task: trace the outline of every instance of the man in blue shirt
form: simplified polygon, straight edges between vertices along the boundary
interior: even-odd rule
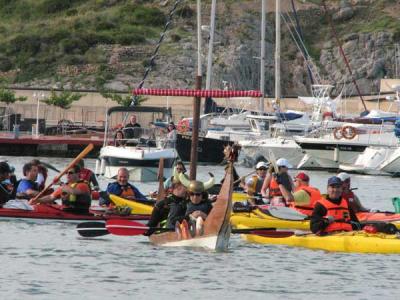
[[[37,166],[32,164],[33,163],[28,163],[23,166],[23,173],[25,177],[25,178],[20,181],[17,188],[17,192],[16,197],[20,199],[28,199],[32,198],[38,194],[39,193],[39,189],[38,185],[36,181],[38,174],[38,168]]]
[[[145,202],[149,202],[149,200],[134,186],[128,182],[129,178],[129,171],[125,168],[119,168],[117,175],[117,181],[109,184],[107,187],[107,195],[112,194],[129,200],[133,200]],[[100,198],[100,205],[109,205],[110,203],[108,197]]]

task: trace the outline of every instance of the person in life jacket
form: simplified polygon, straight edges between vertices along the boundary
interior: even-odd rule
[[[108,184],[106,191],[108,195],[112,194],[128,200],[135,200],[145,202],[149,202],[149,200],[133,185],[129,183],[129,171],[125,168],[119,168],[117,175],[117,181],[112,183]],[[99,199],[99,205],[110,205],[110,199],[107,197],[103,197]]]
[[[349,174],[344,172],[342,172],[337,175],[342,181],[343,191],[342,197],[346,199],[348,201],[349,205],[355,213],[362,212],[369,212],[370,210],[368,209],[364,207],[363,206],[360,201],[358,197],[355,195],[351,189],[351,179]],[[375,211],[377,210],[373,209],[370,211]]]
[[[25,178],[20,180],[18,184],[16,194],[16,198],[21,199],[30,199],[35,196],[39,193],[39,186],[37,182],[36,181],[38,174],[38,167],[35,165],[31,163],[26,163],[23,167],[23,173],[25,177]]]
[[[261,161],[259,162],[258,162],[255,168],[256,170],[256,174],[251,177],[245,182],[244,189],[246,193],[250,196],[253,196],[261,193],[261,189],[263,185],[263,183],[266,177],[268,168],[268,164],[265,162]],[[253,198],[249,198],[249,202],[254,205],[256,204]]]
[[[95,175],[94,172],[87,168],[85,168],[84,160],[83,159],[79,161],[78,164],[80,167],[80,174],[79,172],[80,179],[88,183],[92,190],[99,190],[99,184]]]
[[[280,204],[274,202],[283,202],[285,205],[284,200],[285,200],[283,196],[281,187],[279,186],[284,186],[290,194],[293,190],[293,181],[288,173],[288,169],[292,167],[289,163],[287,159],[281,158],[276,161],[276,164],[278,169],[276,174],[274,168],[275,167],[271,164],[268,170],[268,174],[265,179],[261,189],[261,193],[263,197],[270,199],[271,204]]]
[[[311,187],[309,183],[310,179],[308,175],[303,172],[299,172],[294,178],[294,189],[293,193],[289,192],[284,185],[279,185],[281,191],[286,202],[289,207],[293,208],[306,215],[311,216],[312,212],[317,201],[321,199],[321,194],[319,190],[315,187]]]
[[[89,214],[89,208],[91,204],[91,194],[90,189],[87,183],[81,180],[79,176],[80,168],[78,165],[76,165],[67,171],[67,183],[62,185],[51,194],[42,197],[37,199],[31,199],[29,204],[48,204],[52,203],[57,199],[61,199],[64,207],[63,210],[75,213],[85,214]]]
[[[4,183],[7,179],[8,181],[12,172],[12,171],[8,163],[6,162],[0,162],[0,208],[7,202],[11,199],[12,199],[12,190],[9,189],[6,183]]]
[[[150,227],[156,227],[161,226],[173,229],[175,226],[176,222],[180,222],[184,219],[187,206],[187,188],[180,182],[178,178],[175,178],[172,183],[172,193],[160,201],[156,203],[152,212],[150,219],[147,224]],[[149,236],[156,231],[151,228],[143,235]]]
[[[341,179],[335,176],[328,179],[327,194],[326,198],[321,197],[321,198],[316,204],[312,213],[310,223],[310,228],[313,233],[320,234],[324,234],[336,231],[349,231],[362,228],[361,227],[354,212],[348,204],[347,200],[342,197],[343,188]]]
[[[39,190],[40,191],[44,189],[46,185],[46,181],[48,176],[48,169],[42,164],[40,160],[36,159],[34,159],[30,161],[31,164],[37,166],[38,170],[38,174],[36,179],[35,181],[37,182]]]

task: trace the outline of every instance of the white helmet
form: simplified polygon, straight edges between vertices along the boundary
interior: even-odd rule
[[[340,173],[336,176],[342,180],[342,181],[346,181],[346,180],[350,179],[350,175],[349,174],[345,172],[342,172]]]
[[[261,168],[268,168],[268,164],[265,162],[261,161],[259,162],[258,162],[256,166],[256,170],[260,169]]]
[[[277,166],[279,167],[283,167],[292,168],[292,166],[288,161],[287,159],[283,158],[279,158],[276,162]]]

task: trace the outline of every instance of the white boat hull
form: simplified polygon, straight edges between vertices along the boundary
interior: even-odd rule
[[[99,158],[101,162],[100,165],[100,170],[96,170],[96,173],[100,173],[107,178],[112,178],[116,176],[119,169],[123,167],[129,171],[131,181],[139,181],[143,182],[154,181],[158,181],[157,176],[159,160],[160,158],[164,158],[164,163],[165,167],[164,172],[164,176],[171,176],[173,163],[177,157],[176,150],[171,148],[164,149],[160,148],[143,147],[124,147],[106,146],[101,149]]]

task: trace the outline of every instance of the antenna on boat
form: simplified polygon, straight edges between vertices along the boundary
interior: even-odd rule
[[[280,82],[281,78],[280,67],[281,43],[281,23],[280,19],[281,5],[280,0],[276,0],[275,11],[276,9],[276,33],[275,40],[276,38],[275,57],[275,101],[278,106],[279,107],[281,95],[281,87]]]
[[[261,57],[260,64],[260,87],[261,97],[259,101],[259,110],[261,115],[263,115],[264,111],[264,107],[265,87],[265,73],[266,47],[265,43],[266,27],[266,12],[267,0],[262,0],[262,9],[261,16],[262,14],[261,23],[261,52],[260,59]]]

